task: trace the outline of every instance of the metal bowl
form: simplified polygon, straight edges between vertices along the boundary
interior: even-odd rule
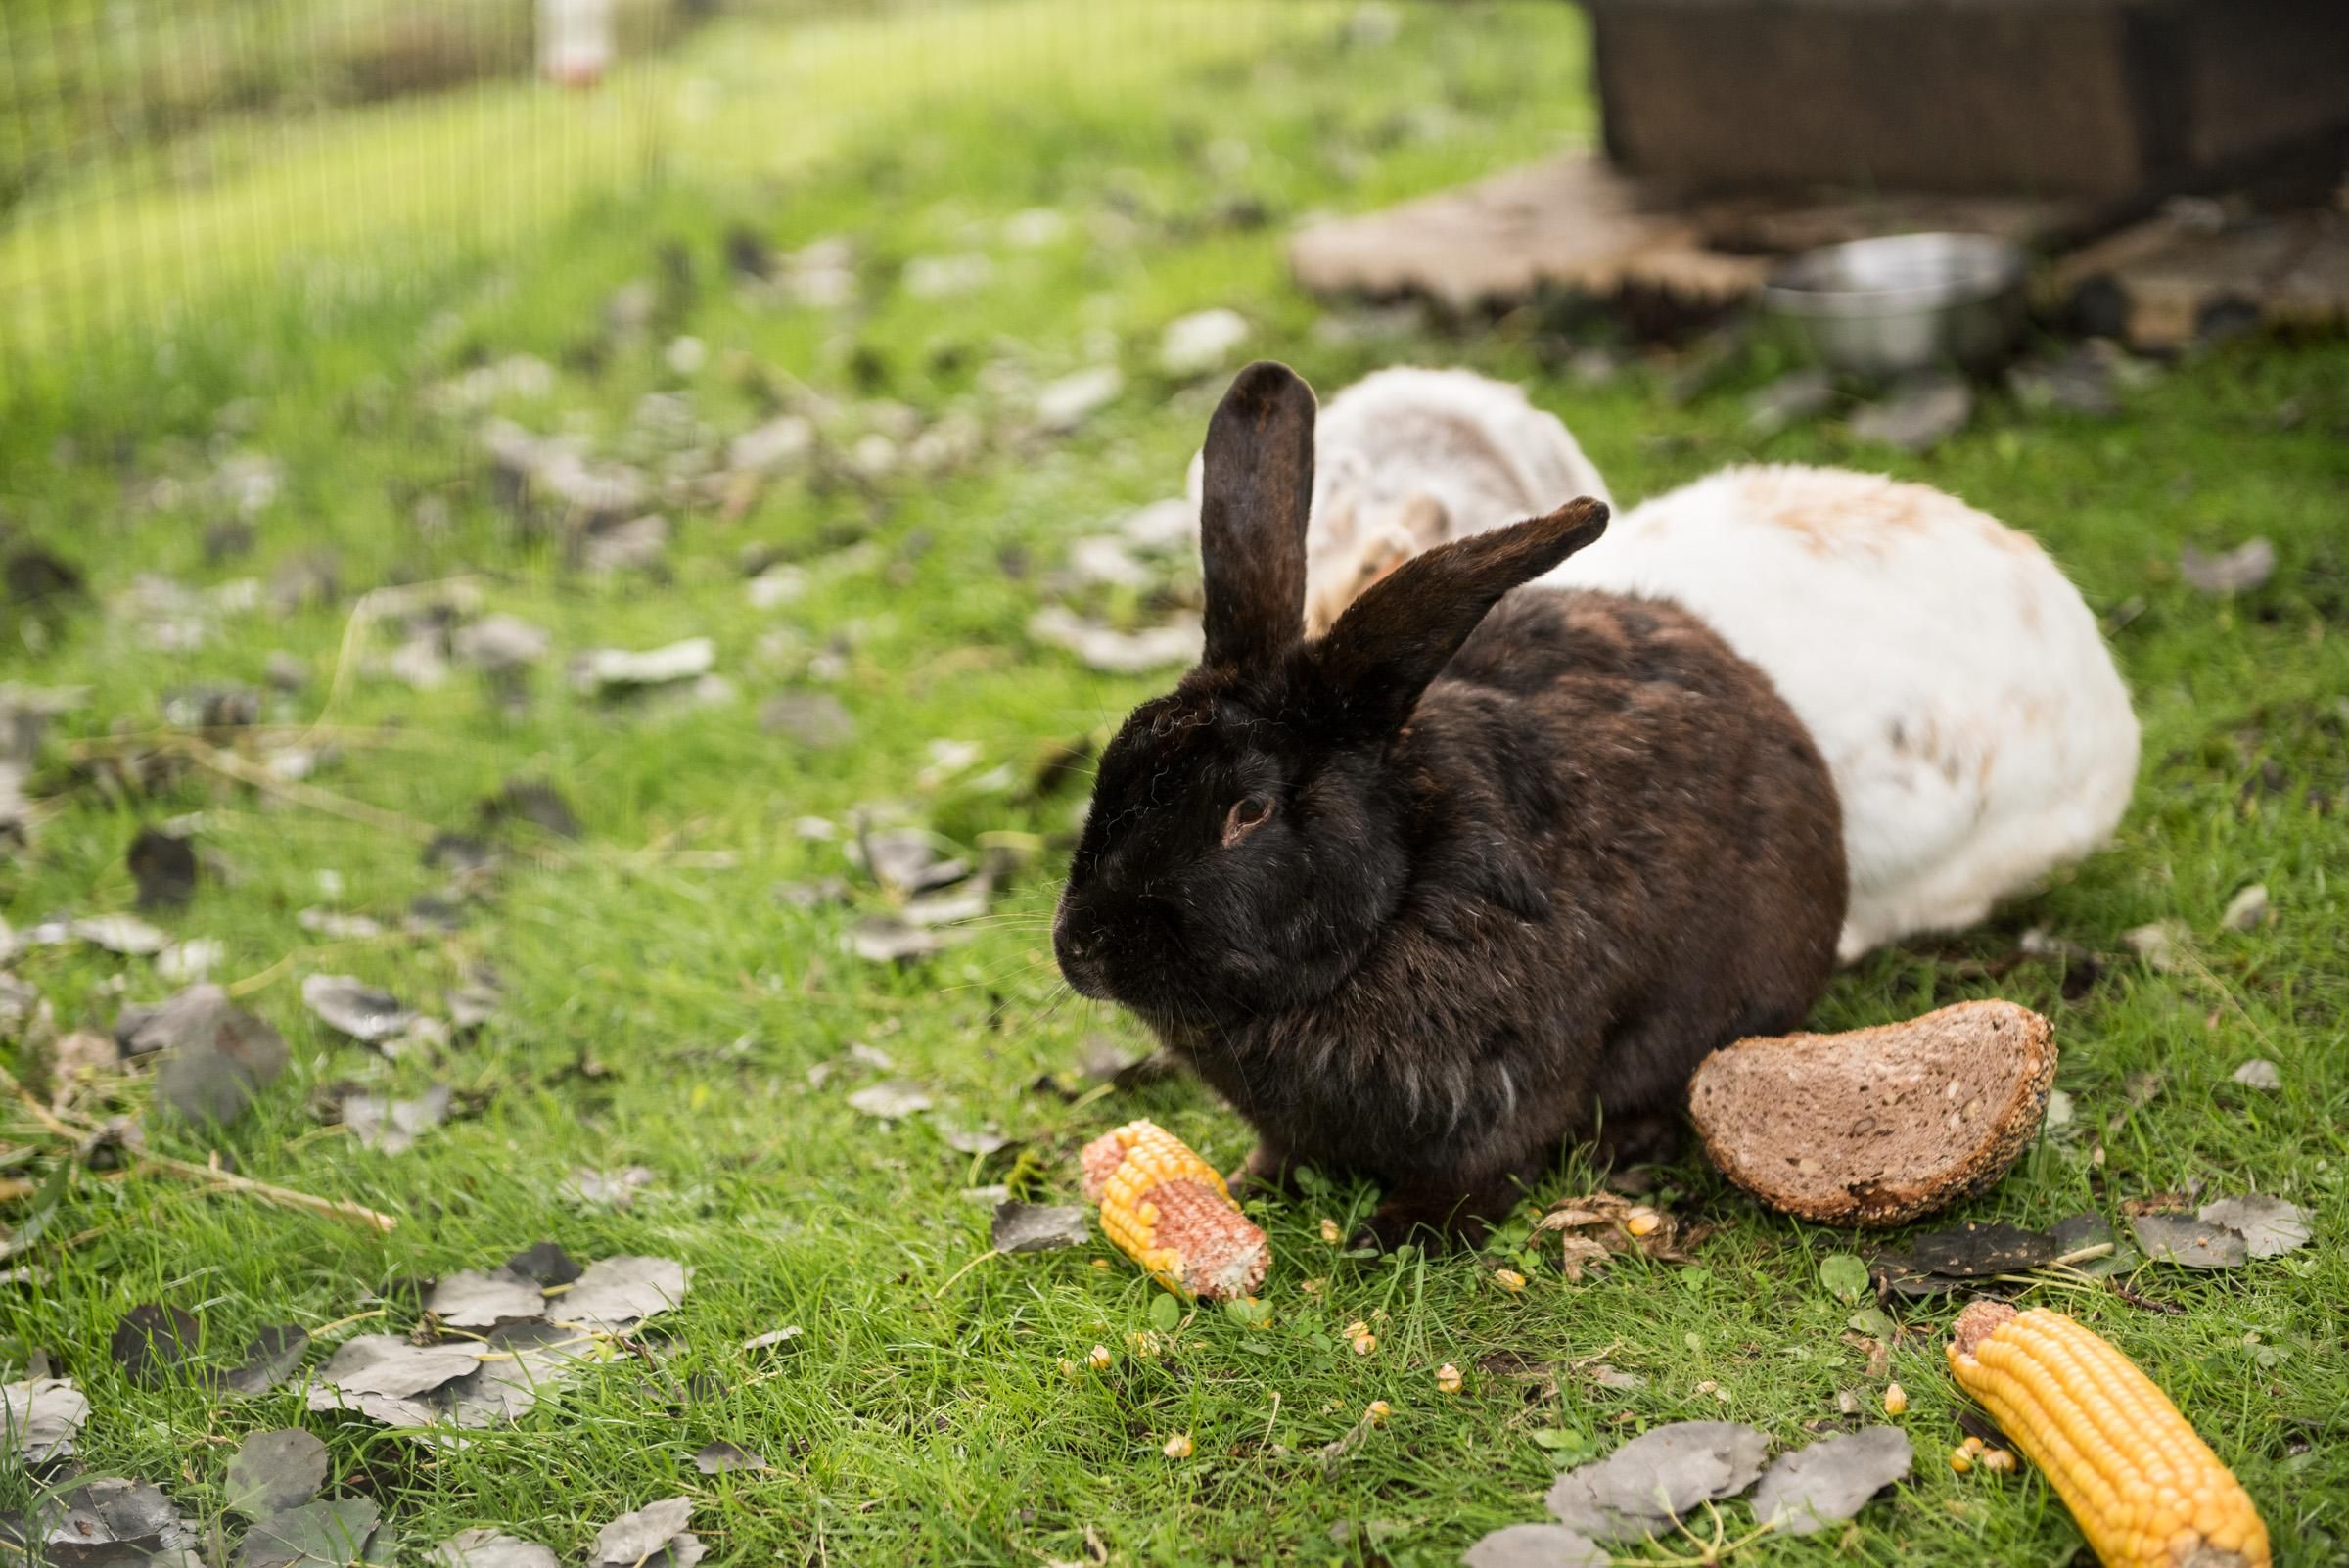
[[[1766,308],[1798,324],[1819,358],[1834,368],[1869,376],[1896,376],[1951,363],[1971,370],[1993,368],[2009,352],[2023,323],[2025,257],[2015,246],[1990,237],[1956,233],[1921,233],[1850,242],[1815,250],[1792,258],[1776,271],[1763,292]]]

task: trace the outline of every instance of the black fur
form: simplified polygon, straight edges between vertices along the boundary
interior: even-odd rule
[[[1318,643],[1302,640],[1303,495],[1310,492],[1313,394],[1282,366],[1245,370],[1210,428],[1204,531],[1210,655],[1170,693],[1138,708],[1108,748],[1055,923],[1056,956],[1077,991],[1128,1005],[1257,1128],[1249,1174],[1275,1178],[1297,1162],[1374,1176],[1388,1190],[1372,1237],[1392,1243],[1417,1224],[1477,1226],[1502,1213],[1569,1139],[1674,1116],[1695,1063],[1730,1038],[1796,1027],[1829,976],[1846,891],[1838,805],[1823,761],[1766,678],[1677,606],[1593,593],[1515,589],[1599,535],[1607,513],[1596,501],[1427,551],[1371,587]]]

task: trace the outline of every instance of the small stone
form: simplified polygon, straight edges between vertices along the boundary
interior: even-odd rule
[[[1100,365],[1052,381],[1037,390],[1035,404],[1037,421],[1047,430],[1058,434],[1071,431],[1091,415],[1115,400],[1124,391],[1124,376],[1116,365]]]
[[[2233,1082],[2264,1090],[2279,1091],[2283,1086],[2280,1071],[2274,1062],[2263,1059],[2250,1059],[2238,1066],[2231,1076]]]

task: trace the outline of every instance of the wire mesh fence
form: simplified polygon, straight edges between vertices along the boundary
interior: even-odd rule
[[[709,96],[678,65],[679,48],[714,22],[777,32],[873,11],[865,0],[11,0],[0,8],[0,361],[44,355],[203,309],[218,283],[261,279],[294,290],[345,287],[511,241],[586,195],[634,187],[659,169],[668,132]]]

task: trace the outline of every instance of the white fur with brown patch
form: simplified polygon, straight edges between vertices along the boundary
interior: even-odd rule
[[[1771,677],[1820,746],[1840,792],[1852,897],[1839,949],[1846,960],[1911,933],[1960,928],[2106,841],[2128,806],[2137,773],[2141,734],[2124,685],[2081,594],[2033,539],[1940,491],[1876,476],[1801,466],[1732,468],[1643,504],[1618,519],[1605,537],[1543,580],[1549,585],[1598,588],[1674,600],[1696,613]]]
[[[1354,598],[1397,566],[1434,545],[1548,512],[1566,500],[1585,495],[1612,503],[1603,482],[1562,421],[1529,403],[1521,389],[1462,370],[1397,367],[1379,371],[1344,389],[1320,408],[1316,422],[1315,485],[1308,535],[1307,633],[1320,636]],[[1194,506],[1199,498],[1200,465],[1194,459],[1189,489]]]

